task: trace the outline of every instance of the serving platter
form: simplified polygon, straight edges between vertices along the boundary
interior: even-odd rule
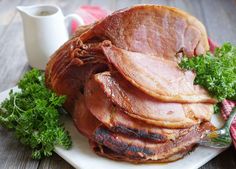
[[[200,146],[196,148],[193,152],[186,156],[182,159],[174,162],[160,164],[156,163],[152,164],[133,164],[125,162],[120,162],[107,159],[96,155],[90,148],[87,139],[79,133],[73,124],[72,119],[68,115],[64,115],[62,119],[65,125],[65,127],[69,132],[71,136],[73,144],[71,150],[66,150],[60,147],[55,147],[55,152],[74,167],[78,169],[137,169],[196,169],[200,167],[206,163],[226,149],[215,149],[207,147]],[[212,122],[216,127],[220,127],[224,124],[222,118],[218,115],[213,115]],[[8,97],[8,94],[11,89],[8,89],[0,94],[0,102],[1,102]],[[14,87],[13,90],[16,91],[18,87]]]

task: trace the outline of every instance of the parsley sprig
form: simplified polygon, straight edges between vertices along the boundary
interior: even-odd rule
[[[216,48],[214,55],[209,52],[203,55],[191,58],[185,57],[181,61],[180,65],[183,69],[192,70],[196,72],[195,84],[199,84],[208,90],[213,97],[217,98],[220,102],[224,99],[229,99],[236,100],[236,46],[229,43],[224,43],[220,48]]]
[[[23,78],[19,81],[18,86],[20,90],[16,92],[10,91],[9,98],[4,100],[1,104],[0,111],[0,124],[5,127],[15,132],[17,138],[25,145],[29,146],[32,150],[32,157],[35,159],[40,159],[52,155],[53,150],[56,145],[69,149],[72,143],[69,134],[63,127],[59,120],[60,116],[58,109],[61,107],[65,100],[65,96],[58,96],[53,92],[46,87],[44,82],[45,80],[43,72],[39,70],[33,69],[25,74]]]

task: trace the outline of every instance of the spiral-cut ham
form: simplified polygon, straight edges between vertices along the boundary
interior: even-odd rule
[[[55,52],[47,65],[45,74],[47,86],[59,95],[66,95],[66,101],[64,107],[70,114],[78,130],[89,140],[94,151],[99,155],[113,159],[137,163],[154,162],[169,162],[181,158],[193,149],[204,132],[213,129],[209,122],[213,111],[213,104],[217,101],[209,95],[207,91],[194,83],[194,72],[181,70],[178,64],[183,55],[190,57],[204,53],[209,50],[207,35],[204,26],[195,18],[182,11],[171,7],[152,5],[141,5],[117,11],[104,19],[79,31],[76,35]]]

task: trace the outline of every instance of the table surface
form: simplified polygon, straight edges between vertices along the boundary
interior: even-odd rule
[[[60,0],[53,0],[49,1],[41,0],[0,0],[0,92],[11,87],[15,86],[20,77],[29,69],[26,56],[24,45],[22,22],[20,17],[16,10],[16,6],[21,5],[30,5],[40,3],[58,4],[66,15],[74,11],[81,5],[89,4],[94,5],[99,5],[111,11],[129,6],[140,3],[151,4],[163,4],[178,7],[190,13],[195,16],[205,24],[209,37],[219,44],[228,41],[236,44],[236,0],[70,0],[66,1]],[[32,160],[30,150],[26,147],[22,146],[15,138],[13,134],[0,127],[0,169],[48,169],[70,169],[74,168],[56,154],[49,158],[44,159],[40,161]],[[201,169],[236,169],[236,152],[232,146],[231,148],[226,151],[215,158],[202,167]]]

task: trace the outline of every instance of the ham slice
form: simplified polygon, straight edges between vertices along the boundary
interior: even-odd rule
[[[155,162],[162,163],[175,161],[184,157],[187,153],[187,152],[192,150],[192,147],[189,147],[184,150],[186,151],[179,152],[169,157],[164,159],[154,160],[138,160],[134,158],[127,157],[121,154],[117,153],[106,147],[102,145],[98,144],[94,141],[90,140],[90,145],[94,151],[95,153],[99,155],[113,160],[124,161],[135,163],[151,163]]]
[[[173,129],[161,128],[154,125],[150,125],[144,122],[131,117],[125,113],[122,109],[116,106],[108,99],[103,90],[101,86],[95,79],[96,78],[91,78],[86,85],[85,90],[85,101],[88,108],[93,115],[107,127],[111,130],[115,132],[122,133],[132,137],[143,139],[147,141],[162,142],[169,140],[174,140],[180,136],[186,133],[189,129]],[[124,92],[123,89],[120,89],[120,93]],[[113,93],[116,95],[116,92]]]
[[[123,156],[128,162],[130,158],[131,159],[136,162],[140,163],[141,162],[156,161],[160,161],[172,157],[177,154],[181,153],[186,154],[187,151],[191,151],[200,139],[202,134],[205,130],[212,130],[212,125],[207,122],[199,126],[195,126],[195,129],[191,130],[187,133],[181,137],[174,141],[167,141],[163,143],[151,143],[143,141],[139,139],[131,138],[127,136],[117,133],[112,132],[103,126],[98,127],[95,131],[93,135],[93,140],[100,145],[103,145],[111,150],[117,154]]]
[[[144,53],[150,55],[154,55],[163,57],[167,59],[177,61],[176,53],[182,52],[188,56],[190,56],[202,54],[209,50],[209,47],[206,30],[200,21],[187,13],[172,7],[153,5],[140,5],[142,6],[137,6],[120,10],[107,17],[103,20],[96,24],[89,30],[83,33],[80,38],[84,43],[94,39],[109,40],[117,47],[134,52]]]
[[[84,88],[84,84],[91,75],[97,72],[101,72],[105,70],[106,70],[106,66],[103,64],[96,63],[92,64],[88,63],[88,64],[79,65],[75,63],[71,62],[67,69],[64,70],[58,78],[51,83],[53,85],[53,89],[57,94],[62,95],[66,95],[67,97],[66,101],[64,105],[67,111],[72,112],[73,112],[74,107],[76,101],[83,92]]]
[[[66,102],[64,106],[69,113],[73,112],[74,107],[79,95],[83,92],[85,82],[89,79],[91,75],[98,72],[102,72],[108,69],[101,47],[99,43],[95,43],[83,44],[78,38],[74,37],[66,43],[56,52],[48,63],[46,71],[45,70],[46,85],[59,95],[66,95],[67,97]]]
[[[91,114],[86,106],[85,102],[84,97],[82,94],[78,100],[77,100],[75,104],[75,108],[73,112],[71,114],[73,120],[76,127],[80,132],[81,133],[88,138],[91,138],[96,128],[100,126],[102,124]]]
[[[154,98],[144,93],[135,87],[133,86],[118,73],[110,74],[110,72],[102,72],[94,75],[95,80],[100,84],[107,97],[111,99],[113,103],[114,103],[125,110],[124,112],[133,117],[144,121],[147,123],[152,124],[158,126],[172,128],[185,128],[199,123],[202,121],[209,121],[213,111],[213,105],[205,103],[193,103],[189,104],[173,103],[169,103],[161,102]]]
[[[204,102],[215,103],[216,100],[210,97],[206,91],[198,85],[193,85],[195,76],[193,72],[189,71],[185,71],[181,70],[177,63],[172,61],[161,58],[151,55],[144,54],[133,52],[127,51],[113,46],[106,42],[104,42],[103,49],[104,53],[108,59],[126,79],[135,86],[147,94],[156,98],[161,101],[172,102]]]

